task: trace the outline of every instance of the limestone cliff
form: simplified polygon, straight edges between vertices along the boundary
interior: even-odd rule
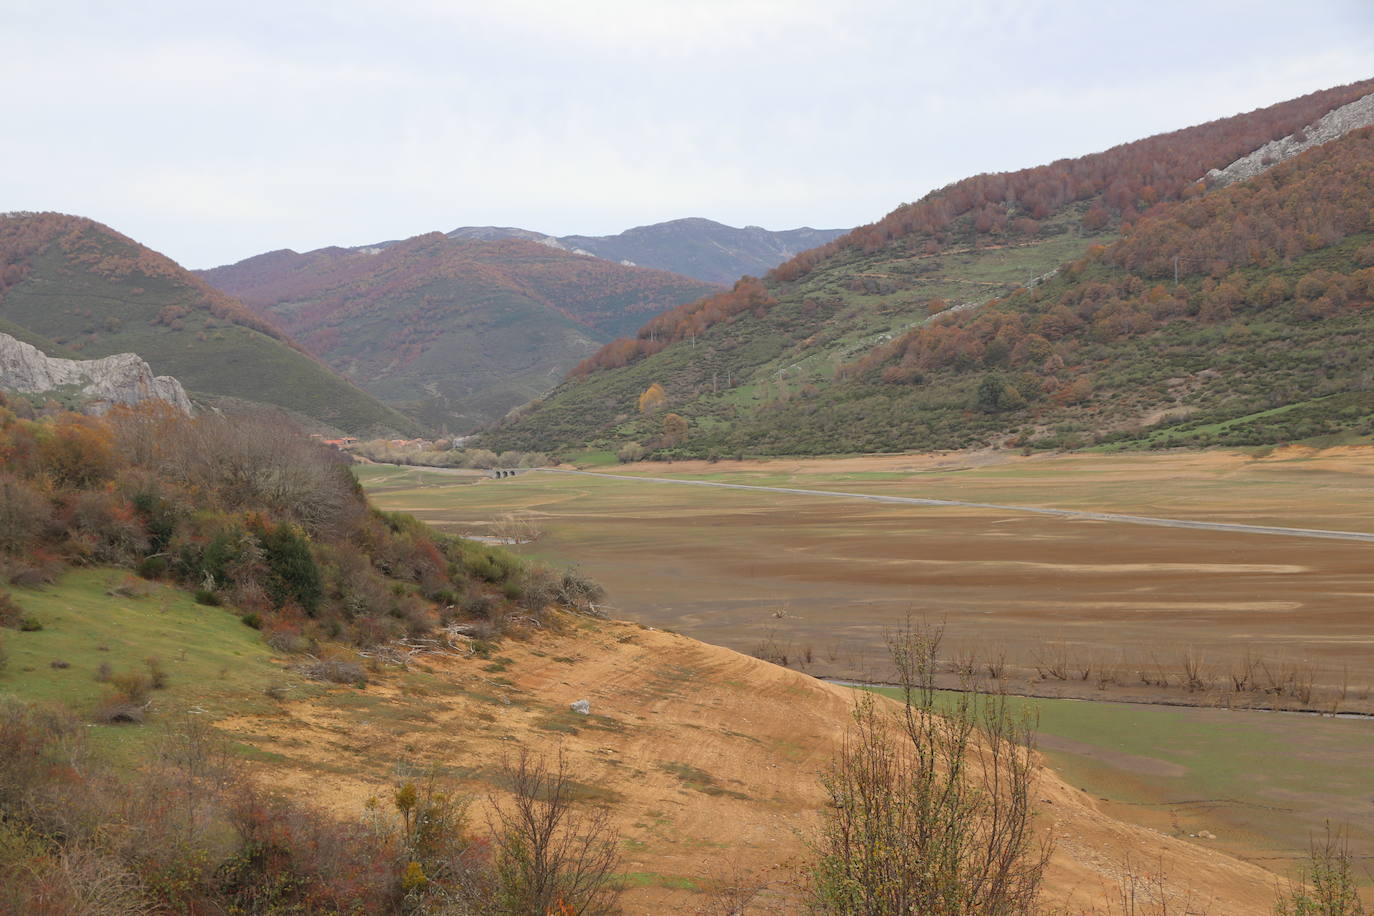
[[[78,397],[87,411],[100,414],[117,404],[133,405],[149,399],[162,399],[187,415],[192,412],[191,404],[180,382],[169,376],[154,376],[148,364],[135,354],[125,353],[92,360],[73,360],[46,356],[42,351],[7,334],[0,333],[0,389],[28,394],[65,393]]]
[[[1232,163],[1224,169],[1211,169],[1205,178],[1210,187],[1220,187],[1258,175],[1275,165],[1310,148],[1337,139],[1354,130],[1374,124],[1374,93],[1332,110],[1305,128],[1287,136],[1270,142]]]

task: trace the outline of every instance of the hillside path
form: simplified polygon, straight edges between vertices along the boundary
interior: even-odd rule
[[[1252,525],[1235,523],[1177,519],[1030,506],[1006,505],[957,500],[858,493],[837,491],[751,485],[675,478],[665,478],[552,468],[536,468],[535,471],[633,481],[711,487],[810,496],[832,497],[894,504],[939,507],[962,507],[1034,514],[1073,519],[1174,528],[1311,538],[1357,541],[1374,543],[1374,533],[1334,530]]]

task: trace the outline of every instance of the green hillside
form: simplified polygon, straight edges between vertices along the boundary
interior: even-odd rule
[[[615,335],[629,332],[651,315],[715,290],[715,286],[666,272],[626,266],[519,239],[488,241],[454,239],[433,233],[382,247],[359,249],[328,248],[304,254],[278,251],[201,273],[206,279],[295,336],[308,350],[376,396],[438,428],[461,432],[505,414],[509,409],[549,390],[571,366]]]
[[[639,443],[661,455],[810,454],[959,447],[996,443],[1050,447],[1132,441],[1150,426],[1149,443],[1265,440],[1339,432],[1351,423],[1307,422],[1336,408],[1360,428],[1359,383],[1361,280],[1339,281],[1341,306],[1314,323],[1296,280],[1317,269],[1352,277],[1360,268],[1366,227],[1345,212],[1369,211],[1356,137],[1323,146],[1246,184],[1209,192],[1200,177],[1276,137],[1287,135],[1374,87],[1364,83],[1318,93],[1251,113],[1018,173],[977,176],[937,192],[721,295],[677,308],[583,362],[556,391],[480,437],[483,447],[558,450]],[[1283,423],[1262,416],[1216,433],[1208,425],[1291,404]],[[1248,209],[1285,239],[1254,241]],[[1196,424],[1161,437],[1153,427],[1181,420]],[[1346,198],[1318,207],[1325,187],[1341,188]],[[1219,285],[1228,301],[1227,313],[1207,304]],[[1259,296],[1271,275],[1288,284]],[[1173,287],[1173,254],[1180,255],[1180,287]],[[664,397],[640,398],[656,384]],[[1261,204],[1255,189],[1273,187]]]
[[[313,421],[350,432],[410,431],[415,422],[378,402],[302,352],[278,330],[167,259],[93,221],[59,214],[11,214],[0,221],[0,320],[18,336],[54,354],[91,358],[132,351],[149,362],[157,374],[176,376],[191,392],[281,406]],[[44,344],[44,339],[63,348],[55,352]]]

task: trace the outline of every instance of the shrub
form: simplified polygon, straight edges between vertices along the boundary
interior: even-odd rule
[[[51,509],[47,500],[31,483],[6,474],[0,474],[0,553],[19,554],[37,540],[51,516]]]
[[[556,600],[559,582],[557,576],[542,566],[528,569],[521,578],[519,594],[509,596],[520,601],[521,606],[537,616],[542,614],[550,603]],[[510,589],[511,582],[505,588]]]
[[[367,685],[367,676],[362,666],[356,662],[339,659],[315,659],[298,667],[301,674],[310,679],[328,682],[363,686]]]
[[[110,675],[109,682],[113,689],[103,696],[97,706],[93,717],[96,722],[108,724],[121,723],[140,723],[144,721],[150,702],[147,695],[153,687],[153,679],[148,675],[138,672],[122,672]]]
[[[217,593],[210,589],[200,588],[195,590],[194,595],[194,599],[197,604],[213,607],[221,606],[222,602]]]
[[[647,453],[647,449],[641,444],[637,442],[629,442],[622,446],[616,453],[617,459],[622,463],[630,463],[639,461],[643,459]]]
[[[313,641],[293,628],[277,628],[265,634],[265,641],[274,650],[288,654],[300,654],[310,651],[313,646]]]
[[[166,557],[156,556],[148,556],[139,561],[135,569],[137,575],[144,579],[155,580],[162,578],[167,574],[168,564]]]
[[[558,582],[555,596],[557,601],[566,606],[585,612],[592,610],[594,604],[605,596],[604,588],[597,582],[580,574],[575,568],[564,572]]]
[[[304,533],[295,526],[283,523],[260,536],[266,563],[272,574],[268,581],[268,592],[277,606],[293,601],[313,617],[317,613],[323,596],[321,576]]]
[[[159,657],[151,656],[145,659],[145,664],[148,670],[149,683],[152,689],[166,689],[170,677]]]
[[[619,891],[613,880],[619,863],[616,838],[605,810],[579,811],[573,805],[573,784],[565,759],[560,755],[553,769],[523,748],[518,758],[503,765],[502,776],[514,795],[496,814],[496,903],[502,913],[547,913],[570,912],[591,916],[614,912]]]
[[[117,464],[117,457],[108,428],[95,419],[66,414],[39,441],[39,451],[47,471],[59,485],[77,488],[88,488],[111,477]]]
[[[471,619],[488,620],[492,618],[495,608],[495,604],[491,598],[482,594],[471,594],[464,597],[461,603],[461,611],[463,615]]]
[[[110,681],[116,692],[131,701],[140,702],[145,701],[149,692],[155,687],[153,676],[139,672],[121,672],[111,676]]]
[[[914,629],[909,625],[888,641],[907,704],[900,714],[885,715],[871,694],[856,705],[854,727],[823,781],[829,800],[811,886],[814,908],[821,913],[916,913],[943,916],[983,913],[1016,916],[1037,913],[1039,888],[1051,849],[1035,837],[1031,805],[1034,770],[1033,734],[1030,723],[1013,721],[1002,697],[965,692],[937,711],[934,686],[940,630]]]
[[[18,629],[27,615],[22,606],[17,603],[9,592],[0,590],[0,627],[5,627]]]
[[[1334,830],[1328,821],[1324,841],[1313,839],[1308,859],[1297,883],[1290,883],[1286,894],[1281,894],[1275,905],[1275,916],[1370,916],[1374,911],[1366,909],[1361,902],[1347,838],[1341,830]]]
[[[116,494],[105,490],[88,490],[75,493],[65,500],[59,519],[67,530],[67,539],[71,549],[81,550],[81,558],[104,564],[124,565],[131,564],[147,551],[147,538],[132,506]]]

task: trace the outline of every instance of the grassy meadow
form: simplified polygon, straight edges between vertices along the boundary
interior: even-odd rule
[[[168,722],[185,713],[216,720],[231,714],[269,711],[277,704],[264,693],[267,686],[283,682],[284,671],[258,633],[228,609],[196,604],[184,590],[139,579],[115,569],[82,569],[67,573],[57,584],[40,588],[14,588],[13,597],[41,629],[30,631],[0,630],[8,662],[0,676],[0,690],[23,700],[69,708],[79,715],[90,715],[110,689],[101,668],[112,675],[148,672],[151,658],[166,674],[166,687],[151,692],[150,720]],[[92,722],[89,730],[95,743],[117,753],[136,754],[159,730]],[[318,688],[298,686],[292,692],[299,696]]]

